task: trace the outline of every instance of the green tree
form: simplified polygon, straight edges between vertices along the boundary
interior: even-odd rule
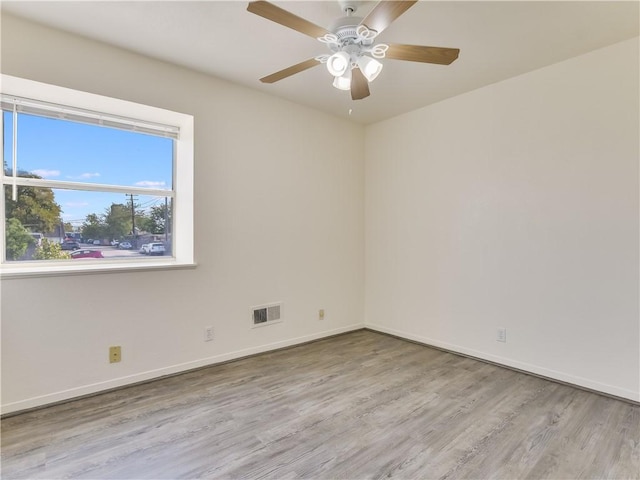
[[[131,232],[132,226],[131,210],[128,206],[121,204],[112,204],[106,211],[104,217],[104,222],[106,226],[105,232],[107,237],[114,239],[119,239]]]
[[[165,233],[165,225],[168,220],[168,225],[171,225],[172,219],[172,206],[170,202],[169,205],[162,204],[156,206],[152,206],[147,217],[148,219],[145,225],[147,226],[147,231],[156,234],[161,234]]]
[[[33,238],[30,233],[17,218],[9,218],[6,223],[6,254],[8,259],[17,260],[25,254],[29,244],[33,242]]]
[[[61,206],[55,202],[55,196],[53,190],[49,188],[17,186],[17,199],[12,201],[12,190],[10,186],[5,186],[5,204],[6,218],[15,218],[19,220],[23,226],[29,228],[31,231],[44,233],[53,231],[55,227],[59,225],[61,220]],[[20,172],[20,177],[27,178],[42,178],[36,175]]]
[[[104,237],[106,230],[106,226],[101,217],[94,213],[87,215],[87,216],[81,228],[82,233],[82,237],[88,239],[100,239]]]
[[[59,243],[51,241],[47,238],[43,238],[41,244],[36,249],[34,255],[34,259],[40,260],[61,259],[67,259],[71,258],[69,252],[62,251],[61,246]]]
[[[145,232],[154,233],[154,224],[149,216],[143,211],[138,211],[135,216],[136,226],[136,230],[139,232]]]

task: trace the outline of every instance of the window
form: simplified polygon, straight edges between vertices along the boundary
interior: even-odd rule
[[[0,204],[3,231],[1,236],[2,276],[71,273],[120,269],[133,269],[193,265],[193,116],[3,75],[1,97],[2,114],[1,123],[3,165]]]

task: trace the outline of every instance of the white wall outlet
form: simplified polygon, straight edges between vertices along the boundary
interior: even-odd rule
[[[212,341],[213,339],[213,327],[211,326],[206,326],[204,330],[204,340],[205,342]]]
[[[497,331],[496,341],[506,343],[506,328],[498,328]]]

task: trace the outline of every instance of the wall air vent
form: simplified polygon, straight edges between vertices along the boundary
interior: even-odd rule
[[[274,323],[278,323],[282,321],[282,302],[253,307],[252,312],[252,326],[255,327],[269,325]]]

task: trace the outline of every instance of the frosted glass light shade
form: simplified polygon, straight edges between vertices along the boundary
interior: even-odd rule
[[[371,82],[379,75],[383,68],[383,64],[373,58],[362,55],[358,60],[358,65],[363,74],[368,81]]]
[[[350,90],[351,86],[351,68],[345,72],[345,75],[335,77],[333,82],[333,86],[338,89],[343,90]]]
[[[349,69],[350,65],[350,57],[348,53],[341,51],[336,53],[329,57],[327,61],[327,69],[332,75],[337,77],[341,76]]]

